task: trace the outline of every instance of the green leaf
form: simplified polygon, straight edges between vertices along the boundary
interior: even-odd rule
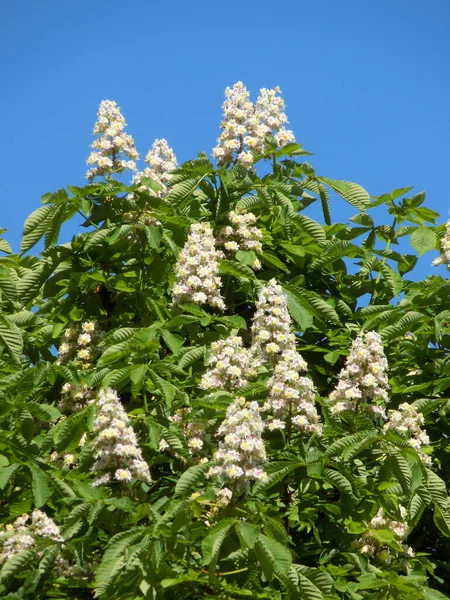
[[[199,347],[193,348],[184,353],[180,360],[178,364],[180,368],[184,369],[191,365],[199,360],[203,359],[205,351],[204,345]]]
[[[34,246],[41,238],[45,233],[51,221],[51,218],[57,207],[53,205],[46,205],[41,207],[40,207],[31,213],[27,218],[24,225],[23,238],[21,244],[21,250],[23,254]]]
[[[178,356],[181,348],[185,342],[184,338],[179,335],[170,332],[166,330],[162,330],[161,335],[167,345],[174,355]]]
[[[299,326],[301,331],[304,331],[313,325],[313,314],[309,308],[307,302],[303,303],[293,294],[288,290],[284,290],[288,300],[288,306],[290,315]]]
[[[137,527],[115,535],[110,541],[102,558],[101,562],[96,571],[95,588],[95,597],[98,597],[107,592],[113,582],[113,578],[117,575],[124,566],[127,553],[130,547],[138,540],[142,539],[145,533],[145,528],[141,527]]]
[[[15,554],[14,554],[8,558],[8,559],[3,565],[1,569],[0,577],[0,581],[3,582],[12,576],[18,571],[23,571],[26,566],[32,561],[34,554],[32,550],[28,550]]]
[[[0,489],[4,489],[8,482],[11,477],[16,470],[19,466],[19,464],[11,464],[11,465],[0,467]]]
[[[178,480],[175,487],[175,494],[180,495],[186,492],[192,491],[197,484],[204,479],[204,475],[211,466],[208,462],[203,464],[199,464],[192,466],[183,473]]]
[[[292,563],[292,557],[288,548],[284,545],[277,541],[260,534],[255,544],[255,549],[258,559],[266,577],[270,581],[273,579],[274,572],[278,572],[284,575],[287,575]]]
[[[52,494],[51,481],[48,475],[36,464],[31,464],[27,465],[32,475],[32,488],[35,505],[38,509],[46,504]]]
[[[336,180],[323,177],[317,177],[317,179],[322,181],[330,187],[349,203],[360,210],[364,210],[370,203],[370,197],[367,191],[361,186],[352,182]]]
[[[15,361],[19,362],[21,360],[23,348],[23,343],[22,334],[18,326],[12,322],[9,318],[4,315],[0,315],[0,342],[4,345]]]
[[[209,567],[209,572],[211,577],[215,575],[217,563],[219,558],[220,550],[225,539],[235,523],[235,519],[232,519],[223,521],[218,525],[219,529],[217,531],[217,528],[203,539],[202,544],[203,564],[208,565]]]
[[[416,229],[411,235],[410,240],[412,247],[421,255],[425,253],[430,250],[439,249],[439,244],[440,242],[439,237],[433,230],[428,227],[423,226]]]
[[[251,549],[253,548],[260,533],[260,527],[254,524],[241,521],[237,523],[236,530],[240,539],[244,544],[244,548],[247,547]]]

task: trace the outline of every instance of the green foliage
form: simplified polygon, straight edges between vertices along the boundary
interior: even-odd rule
[[[217,168],[203,155],[176,168],[165,197],[158,182],[147,181],[148,191],[112,180],[45,194],[42,205],[25,220],[20,256],[0,237],[0,535],[6,535],[17,517],[41,508],[60,528],[65,542],[56,545],[46,538],[3,561],[0,582],[1,598],[107,598],[112,600],[234,598],[311,600],[434,599],[450,597],[450,503],[447,487],[450,476],[450,401],[446,398],[450,385],[450,308],[448,280],[437,274],[418,282],[408,278],[418,259],[405,244],[407,237],[419,255],[438,248],[444,228],[435,225],[438,215],[424,206],[425,194],[406,197],[407,187],[373,199],[359,184],[316,176],[312,166],[301,161],[306,152],[295,143],[275,152],[268,141],[267,157],[273,160],[263,176],[235,165]],[[256,299],[263,285],[275,277],[285,292],[299,351],[308,363],[324,427],[322,437],[301,435],[289,430],[264,432],[267,479],[235,493],[229,504],[219,501],[217,480],[207,477],[218,443],[217,430],[236,394],[264,405],[271,365],[260,365],[255,379],[237,391],[200,389],[213,341],[239,334],[248,348]],[[380,332],[390,366],[391,408],[408,401],[424,414],[431,445],[423,450],[433,457],[430,467],[404,438],[363,415],[335,417],[328,401],[356,334],[373,330]],[[262,252],[244,250],[223,256],[219,267],[226,310],[222,312],[192,303],[172,304],[175,265],[193,223],[208,221],[217,232],[231,210],[255,213],[262,236]],[[91,401],[102,387],[117,389],[151,472],[151,481],[93,486],[95,406]],[[55,354],[70,326],[94,321],[102,333],[89,362],[59,360]],[[389,526],[377,529],[368,525],[381,507],[390,522],[400,521],[401,509],[407,509],[409,557]],[[75,215],[84,217],[81,230],[67,243],[59,243],[60,227]],[[189,445],[189,426],[201,429],[204,445],[196,455]],[[72,388],[86,395],[72,411],[60,399]],[[332,221],[344,201],[359,211],[346,222]],[[361,544],[370,534],[386,555],[363,551]],[[322,207],[323,225],[306,213],[315,201]],[[45,247],[39,256],[27,254],[41,239]],[[256,257],[261,261],[261,271],[251,268]],[[383,223],[383,208],[391,224]]]

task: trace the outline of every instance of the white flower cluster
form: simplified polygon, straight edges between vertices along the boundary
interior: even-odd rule
[[[99,136],[92,144],[93,151],[87,160],[87,164],[93,166],[88,171],[86,177],[92,179],[97,176],[107,176],[113,173],[120,173],[127,169],[134,171],[136,170],[136,165],[135,161],[138,157],[133,138],[123,131],[126,125],[125,120],[115,101],[103,100],[100,104],[96,122],[93,133]]]
[[[285,105],[284,101],[278,94],[282,93],[278,86],[272,89],[262,88],[256,104],[253,118],[249,122],[249,137],[247,140],[247,145],[258,153],[264,150],[266,136],[273,135],[279,147],[283,147],[288,144],[295,142],[295,137],[292,131],[285,128],[288,121],[287,117],[284,111]]]
[[[372,330],[359,337],[353,342],[345,368],[341,370],[337,386],[329,397],[331,404],[331,413],[335,415],[345,411],[356,411],[362,403],[368,410],[385,418],[385,411],[382,405],[369,405],[369,401],[383,403],[389,402],[388,392],[389,388],[387,376],[388,364],[381,341],[381,336]]]
[[[95,391],[90,388],[86,385],[78,385],[66,382],[62,387],[62,395],[58,406],[63,413],[73,413],[78,412],[93,402],[95,398]]]
[[[262,233],[259,228],[254,226],[256,222],[256,217],[252,212],[239,215],[231,211],[228,216],[231,225],[221,228],[218,234],[217,243],[229,252],[235,254],[240,250],[253,250],[256,252],[262,252],[262,245],[260,241],[262,237]],[[257,270],[261,269],[261,262],[256,258],[251,268]]]
[[[407,536],[409,532],[409,526],[407,521],[396,521],[391,519],[385,515],[383,508],[380,507],[376,515],[372,518],[368,524],[369,528],[373,530],[386,529],[392,531],[397,542],[401,543]],[[391,549],[384,545],[372,535],[368,530],[361,538],[354,543],[354,547],[359,550],[359,552],[373,556],[386,563],[392,562]],[[409,557],[413,557],[414,553],[413,549],[402,543],[403,553]],[[402,519],[407,519],[407,510],[400,504],[399,509]]]
[[[254,355],[252,351],[243,347],[243,341],[241,337],[232,335],[225,339],[216,341],[211,344],[211,355],[208,361],[209,368],[203,376],[199,387],[205,390],[214,389],[223,389],[231,391],[236,388],[240,388],[248,384],[248,378],[256,376],[256,365]]]
[[[192,410],[191,407],[187,407],[176,410],[173,416],[168,419],[180,427],[187,442],[187,444],[190,454],[194,455],[200,453],[204,447],[205,424],[199,420],[192,419],[191,414]],[[159,448],[161,452],[169,448],[169,444],[163,439],[161,439]]]
[[[173,303],[193,302],[197,304],[208,304],[221,310],[225,310],[225,304],[220,295],[221,279],[217,274],[219,267],[218,261],[222,254],[215,247],[215,240],[210,222],[191,224],[190,232],[186,243],[180,254],[175,268],[176,280],[172,290]]]
[[[163,186],[163,190],[157,194],[161,197],[167,194],[166,185],[170,178],[170,173],[177,168],[177,162],[175,154],[173,150],[168,144],[166,139],[156,139],[146,156],[145,161],[148,166],[141,172],[137,172],[133,178],[133,184],[139,184],[143,177],[148,177]],[[139,189],[144,189],[152,194],[156,194],[144,185]]]
[[[225,91],[226,99],[222,107],[224,116],[221,126],[222,131],[217,141],[217,145],[213,151],[213,155],[221,165],[235,160],[246,168],[251,167],[254,161],[254,155],[263,152],[265,148],[265,137],[273,134],[279,148],[296,141],[293,132],[286,129],[284,125],[288,122],[284,109],[284,102],[279,95],[281,88],[261,89],[255,106],[250,100],[250,94],[242,82],[238,82],[231,88],[227,87]]]
[[[298,371],[307,371],[307,364],[301,356],[294,349],[285,349],[280,360],[275,366],[273,375],[268,382],[269,396],[264,406],[264,411],[270,412],[274,418],[269,419],[267,426],[269,430],[285,429],[285,421],[288,417],[292,424],[304,432],[321,435],[322,429],[319,416],[315,404],[315,389],[312,380],[307,377],[299,376]]]
[[[77,326],[72,326],[64,331],[64,342],[59,346],[58,351],[59,356],[57,360],[57,364],[62,364],[71,361],[75,361],[80,368],[84,369],[88,369],[92,367],[92,358],[98,350],[96,346],[102,334],[99,331],[95,322],[84,322],[81,327],[81,331]],[[69,390],[66,387],[65,393]]]
[[[40,510],[33,510],[31,516],[27,514],[17,518],[13,524],[7,525],[4,532],[0,533],[0,542],[1,546],[0,553],[0,564],[2,564],[12,556],[21,552],[35,548],[37,538],[46,538],[56,542],[64,542],[58,527],[50,517]]]
[[[217,145],[213,151],[213,156],[217,159],[220,164],[228,163],[233,161],[234,152],[236,153],[238,162],[247,166],[247,164],[251,165],[253,157],[250,153],[243,152],[244,138],[247,132],[247,124],[249,119],[252,115],[254,110],[253,104],[250,100],[250,95],[247,89],[242,82],[236,82],[232,88],[227,87],[225,91],[226,99],[222,107],[224,118],[221,124],[222,131],[217,141]]]
[[[97,486],[106,484],[114,479],[120,482],[129,482],[134,480],[151,481],[148,466],[144,460],[134,432],[130,424],[130,420],[115,390],[108,388],[99,392],[97,404],[98,408],[93,430],[96,435],[93,442],[96,461],[92,470],[105,473],[95,480],[92,485]]]
[[[256,305],[256,310],[253,321],[252,328],[252,346],[255,352],[261,355],[263,359],[273,363],[278,361],[280,357],[285,350],[295,350],[295,336],[291,332],[291,319],[288,310],[287,303],[287,299],[281,287],[275,279],[271,279],[266,287],[263,288],[259,295]]]
[[[251,402],[246,404],[244,398],[239,398],[228,407],[226,417],[219,428],[218,435],[223,438],[219,444],[219,448],[213,457],[217,465],[208,470],[207,477],[216,476],[224,483],[230,482],[235,483],[238,490],[247,490],[251,480],[266,481],[267,475],[261,466],[266,459],[266,454],[262,434],[264,427],[260,414],[260,410],[257,402]]]
[[[430,443],[430,439],[426,432],[421,427],[425,422],[423,414],[416,409],[416,407],[408,403],[404,403],[399,406],[399,410],[393,410],[389,411],[387,423],[383,427],[384,432],[391,429],[397,432],[403,436],[409,435],[408,442],[418,453],[422,461],[429,466],[432,462],[431,457],[420,451],[422,446],[428,446]]]
[[[441,252],[440,256],[433,260],[433,265],[438,266],[442,264],[446,264],[448,269],[450,269],[450,220],[448,220],[446,224],[446,230],[444,235],[441,241]]]

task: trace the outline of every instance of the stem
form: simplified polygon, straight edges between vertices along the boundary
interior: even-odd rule
[[[387,256],[384,256],[381,262],[381,266],[374,284],[374,289],[370,304],[377,296],[377,286],[379,283],[381,279],[382,273],[381,268],[385,265],[387,260]],[[387,240],[385,249],[386,253],[390,248],[391,242],[392,242],[392,238],[391,237]],[[395,227],[397,223],[397,217],[394,217],[393,223],[392,224],[391,229],[395,229]]]

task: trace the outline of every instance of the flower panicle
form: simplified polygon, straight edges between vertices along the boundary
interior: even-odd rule
[[[93,466],[94,471],[101,474],[92,484],[93,487],[106,484],[114,480],[126,483],[136,480],[147,482],[151,481],[148,465],[143,459],[142,453],[138,445],[137,437],[130,424],[130,420],[116,392],[109,388],[100,391],[97,398],[97,412],[93,429],[95,436],[93,443],[95,462]]]
[[[120,109],[114,101],[103,100],[100,104],[93,132],[97,137],[92,144],[92,151],[86,162],[91,166],[86,175],[87,179],[91,180],[98,176],[107,177],[115,173],[121,173],[126,169],[136,171],[136,161],[139,156],[132,136],[124,132],[126,124]]]
[[[218,273],[221,254],[216,248],[212,227],[207,221],[191,225],[187,241],[179,256],[175,269],[176,280],[172,290],[173,303],[177,304],[185,302],[192,302],[196,304],[207,304],[220,310],[225,310],[224,300],[220,295],[220,290],[222,283]]]
[[[356,338],[351,347],[349,356],[347,359],[345,367],[341,370],[336,388],[329,396],[332,415],[337,415],[344,411],[356,411],[359,407],[363,407],[373,414],[386,418],[384,404],[389,402],[389,387],[387,374],[388,370],[388,365],[380,335],[374,331],[370,331]]]

